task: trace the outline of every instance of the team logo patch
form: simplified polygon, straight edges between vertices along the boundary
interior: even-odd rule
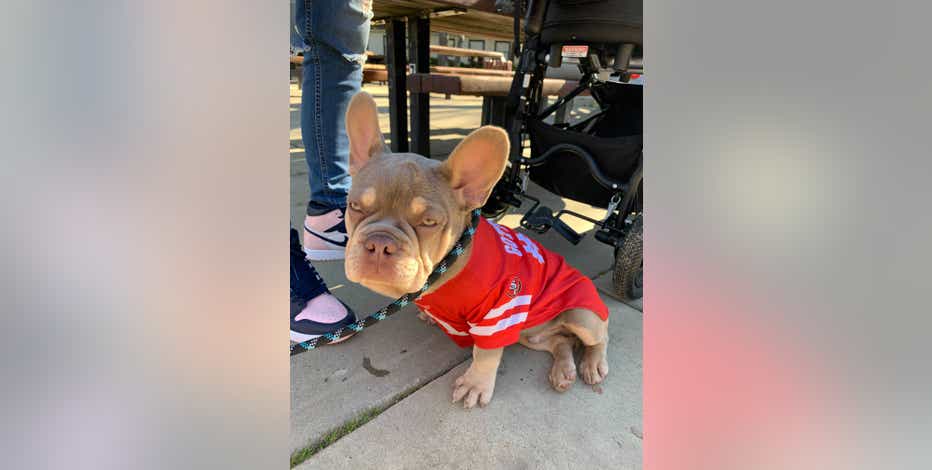
[[[507,294],[510,297],[514,298],[520,293],[522,288],[522,284],[519,277],[516,275],[511,277],[508,285]]]

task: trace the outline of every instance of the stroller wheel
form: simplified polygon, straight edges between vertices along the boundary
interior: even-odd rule
[[[615,249],[615,254],[613,278],[613,285],[616,295],[628,300],[640,299],[643,295],[643,225],[642,214],[638,214],[620,246]]]

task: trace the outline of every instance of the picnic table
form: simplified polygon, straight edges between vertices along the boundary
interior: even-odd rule
[[[386,31],[386,65],[389,93],[389,107],[391,147],[394,152],[413,152],[429,156],[429,92],[413,90],[410,96],[411,143],[409,147],[407,87],[407,74],[430,74],[430,30],[460,34],[476,35],[507,40],[513,39],[513,19],[511,15],[497,12],[494,0],[373,0],[373,21],[384,22]],[[409,54],[413,70],[408,70]]]
[[[437,31],[467,35],[478,35],[505,40],[511,40],[513,35],[511,15],[501,13],[496,9],[495,0],[373,0],[373,22],[399,18],[427,16],[432,22],[431,27]]]

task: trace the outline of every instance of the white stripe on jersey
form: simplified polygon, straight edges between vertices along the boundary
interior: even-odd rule
[[[520,312],[501,319],[495,325],[483,326],[479,326],[471,325],[469,333],[476,336],[490,336],[496,333],[504,330],[510,327],[524,322],[527,318],[529,312]]]
[[[492,309],[484,316],[484,320],[492,319],[500,316],[508,310],[518,306],[528,305],[531,303],[532,295],[522,295],[516,297],[504,304]]]
[[[468,336],[468,333],[459,331],[454,328],[450,325],[432,314],[425,308],[421,308],[419,309],[429,316],[449,334],[457,336]]]

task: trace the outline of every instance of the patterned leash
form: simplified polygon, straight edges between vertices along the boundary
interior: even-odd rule
[[[358,332],[392,315],[415,300],[445,273],[456,259],[463,253],[470,243],[479,223],[480,210],[476,209],[472,212],[470,224],[464,231],[450,252],[440,261],[423,286],[419,291],[405,294],[370,316],[325,335],[304,342],[290,344],[290,356],[314,349],[320,346],[339,340],[347,330]]]

